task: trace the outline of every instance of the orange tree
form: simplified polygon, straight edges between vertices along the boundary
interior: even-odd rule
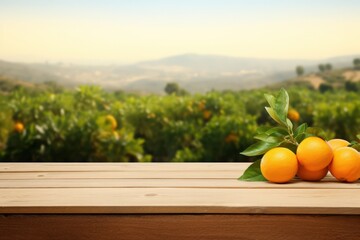
[[[149,161],[151,158],[143,153],[142,145],[143,140],[134,138],[132,129],[121,128],[117,129],[108,128],[105,123],[101,119],[110,113],[107,106],[106,96],[104,92],[96,88],[88,87],[82,87],[75,93],[67,93],[56,95],[43,94],[35,97],[26,95],[24,92],[15,92],[10,97],[9,107],[11,110],[13,120],[19,122],[23,123],[24,127],[23,131],[13,131],[9,134],[2,157],[3,161]]]
[[[43,92],[31,93],[20,89],[6,95],[0,95],[0,161],[160,161],[245,161],[252,160],[237,154],[255,141],[252,137],[255,133],[269,126],[270,117],[263,107],[266,101],[262,96],[269,90],[226,91],[222,92],[212,91],[208,93],[182,96],[170,95],[165,96],[151,95],[142,96],[121,92],[109,93],[92,86],[83,86],[74,91],[66,91],[59,93]],[[312,125],[326,129],[325,135],[331,137],[336,136],[351,140],[355,139],[355,135],[360,132],[360,103],[357,93],[341,90],[330,93],[322,93],[304,88],[295,87],[289,89],[289,94],[292,99],[291,107],[298,115],[293,123],[295,129],[306,121]]]

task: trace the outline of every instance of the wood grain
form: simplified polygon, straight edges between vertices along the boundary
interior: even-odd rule
[[[74,239],[78,240],[127,239],[133,240],[142,239],[192,239],[232,239],[280,239],[356,239],[360,234],[360,182],[349,184],[338,183],[330,174],[321,182],[316,183],[302,182],[296,179],[287,184],[276,184],[265,182],[245,182],[236,180],[250,164],[246,163],[86,163],[0,163],[0,231],[0,240],[13,240]]]
[[[13,215],[0,217],[0,239],[5,240],[43,240],[47,239],[56,240],[111,240],[115,239],[134,240],[156,240],[160,239],[199,240],[232,240],[236,239],[257,240],[267,240],[271,239],[282,240],[324,239],[329,240],[355,240],[360,236],[360,216],[334,216],[328,215],[324,216],[314,215],[310,216],[300,215],[183,215],[170,215],[165,215],[41,215]]]
[[[151,171],[110,171],[102,172],[104,171],[74,172],[76,171],[68,172],[25,172],[8,172],[0,174],[0,179],[66,179],[99,179],[110,178],[117,179],[128,178],[141,179],[145,178],[152,179],[173,179],[186,178],[209,179],[222,179],[220,178],[237,179],[241,175],[242,171],[235,170],[209,171],[185,171],[187,170],[179,171],[157,171],[153,170]]]
[[[360,182],[349,184],[343,184],[331,177],[329,177],[320,182],[307,182],[296,179],[287,184],[276,184],[268,182],[252,182],[240,181],[236,179],[30,179],[15,179],[11,180],[5,179],[0,180],[0,188],[50,188],[251,188],[255,189],[266,188],[289,189],[327,189],[331,188],[336,189],[360,189]]]
[[[141,213],[145,214],[154,213],[245,213],[270,214],[274,213],[281,214],[360,214],[360,189],[224,189],[166,188],[78,188],[34,189],[0,189],[0,213],[7,213],[132,213]]]
[[[101,172],[108,171],[114,172],[119,171],[137,171],[135,172],[144,171],[192,171],[222,171],[226,170],[239,171],[243,171],[252,163],[0,163],[0,172],[65,172],[63,171],[72,172],[79,172],[83,171],[88,172],[94,171],[96,172],[103,171]]]
[[[360,182],[349,184],[341,184],[329,175],[322,182],[316,183],[302,182],[296,179],[287,184],[274,184],[266,182],[252,182],[236,181],[249,165],[249,163],[0,163],[0,213],[106,213],[138,214],[167,213],[258,213],[269,214],[273,213],[284,214],[360,214]]]

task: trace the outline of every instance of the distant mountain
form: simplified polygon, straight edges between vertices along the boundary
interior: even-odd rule
[[[295,59],[268,59],[242,58],[212,55],[184,54],[151,61],[140,62],[136,64],[128,65],[86,66],[67,64],[51,64],[43,63],[34,64],[12,63],[4,61],[0,61],[0,76],[8,77],[31,82],[44,82],[53,81],[65,86],[73,86],[88,84],[97,84],[108,90],[114,90],[121,89],[130,91],[162,93],[167,82],[178,82],[180,86],[191,92],[204,92],[213,89],[223,90],[226,89],[250,89],[273,84],[294,77],[295,73],[294,69],[297,65],[301,65],[305,67],[306,72],[317,71],[318,64],[323,63],[331,63],[335,69],[337,68],[351,65],[354,58],[360,55],[334,57],[329,59],[317,60]]]
[[[17,79],[21,81],[25,81],[35,83],[40,83],[49,81],[53,81],[57,82],[61,79],[49,71],[44,71],[40,69],[38,69],[32,65],[30,64],[25,64],[8,62],[0,60],[0,76],[1,76],[12,79]]]
[[[218,73],[221,72],[232,72],[247,71],[268,72],[292,70],[295,66],[301,63],[305,65],[313,64],[314,61],[302,59],[271,59],[249,58],[242,58],[213,55],[183,54],[185,55],[181,55],[173,56],[154,61],[143,62],[136,64],[143,67],[156,66],[176,66],[188,69],[199,71]]]

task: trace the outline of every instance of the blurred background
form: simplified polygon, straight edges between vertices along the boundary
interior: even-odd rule
[[[360,1],[326,0],[311,1],[255,0],[249,1],[221,0],[169,1],[161,0],[145,1],[141,0],[127,1],[104,0],[88,1],[0,0],[0,161],[61,162],[103,161],[108,162],[165,162],[172,161],[233,162],[255,160],[238,154],[255,141],[253,137],[259,127],[274,124],[265,111],[266,102],[263,93],[275,93],[283,86],[290,94],[289,118],[297,125],[306,122],[311,126],[323,128],[327,138],[342,138],[353,141],[360,130]]]

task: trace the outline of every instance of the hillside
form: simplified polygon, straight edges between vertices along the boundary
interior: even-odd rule
[[[13,79],[6,77],[0,76],[0,92],[8,92],[13,90],[19,87],[30,88],[34,88],[35,86],[35,84],[30,82]]]
[[[26,81],[16,79],[2,76],[0,74],[0,93],[8,93],[16,89],[21,88],[22,88],[30,92],[36,92],[47,91],[58,92],[60,91],[64,88],[55,82],[51,82],[37,83]]]
[[[0,75],[10,79],[17,79],[23,81],[35,83],[54,82],[63,86],[72,87],[83,85],[99,85],[108,91],[121,90],[136,92],[155,93],[163,93],[165,85],[169,82],[176,82],[186,90],[193,93],[200,92],[205,92],[213,89],[218,90],[232,89],[233,90],[252,89],[275,84],[291,78],[295,75],[294,68],[298,65],[304,66],[307,72],[315,72],[319,63],[324,62],[329,62],[337,69],[350,65],[355,56],[344,56],[331,58],[323,60],[289,59],[266,59],[244,58],[210,55],[184,54],[151,61],[141,62],[129,65],[77,65],[61,63],[38,63],[34,64],[14,63],[4,61],[0,61]],[[310,82],[322,81],[308,75],[311,80]]]
[[[59,77],[49,71],[41,69],[39,69],[35,67],[31,64],[17,63],[9,62],[0,60],[0,76],[3,76],[4,78],[13,79],[17,79],[20,81],[24,81],[34,83],[41,83],[51,81],[59,82],[62,80]]]
[[[322,72],[312,72],[303,76],[290,79],[270,86],[272,88],[286,87],[293,86],[304,86],[315,89],[324,91],[331,89],[344,88],[346,83],[351,89],[351,86],[359,86],[357,87],[360,91],[360,70],[356,70],[349,68],[341,68],[343,69],[338,69]]]

